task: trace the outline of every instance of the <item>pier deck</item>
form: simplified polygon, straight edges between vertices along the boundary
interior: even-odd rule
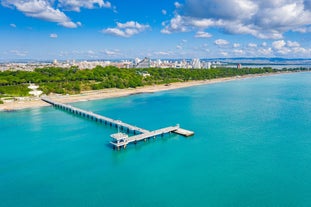
[[[154,138],[160,135],[168,134],[169,133],[174,132],[179,129],[179,125],[175,125],[177,126],[173,126],[160,129],[152,131],[146,133],[133,136],[132,136],[128,138],[123,138],[125,139],[121,142],[110,142],[113,146],[118,148],[120,147],[124,147],[124,148],[129,144],[134,142],[135,143],[139,142],[140,141],[148,139],[153,137]]]
[[[179,134],[185,136],[190,136],[194,135],[194,132],[180,128],[179,125],[167,127],[152,131],[147,130],[127,123],[125,123],[120,120],[116,120],[88,111],[72,106],[68,104],[60,103],[47,98],[40,98],[44,101],[56,107],[72,113],[77,115],[91,119],[97,122],[103,123],[107,125],[114,126],[119,129],[128,133],[128,134],[132,133],[135,135],[130,137],[123,133],[114,134],[111,136],[115,141],[110,142],[113,147],[119,149],[122,147],[125,148],[129,143],[134,143],[154,137],[154,138],[160,135],[162,136],[169,133],[174,133]]]
[[[42,98],[42,100],[54,106],[70,112],[84,117],[90,118],[98,122],[100,122],[111,125],[111,126],[115,126],[120,129],[129,132],[133,132],[134,134],[141,133],[148,133],[149,131],[145,129],[126,123],[125,123],[120,120],[115,120],[108,117],[103,116],[98,114],[96,114],[90,111],[83,110],[79,108],[72,106],[68,104],[60,103],[47,98]]]

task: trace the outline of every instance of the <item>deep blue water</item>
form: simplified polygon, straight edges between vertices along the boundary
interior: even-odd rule
[[[195,136],[190,138],[175,135],[171,135],[130,146],[124,151],[113,151],[109,145],[109,136],[116,130],[51,107],[29,109],[11,113],[0,112],[0,207],[7,207],[50,207],[76,207],[93,206],[116,207],[133,206],[137,207],[154,206],[169,207],[192,206],[201,207],[241,206],[256,207],[271,206],[276,207],[311,206],[311,73],[296,73],[207,85],[150,94],[141,94],[122,98],[76,103],[75,106],[148,129],[154,129],[179,124],[184,128],[195,131]]]

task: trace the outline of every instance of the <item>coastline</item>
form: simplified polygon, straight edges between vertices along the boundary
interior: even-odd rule
[[[90,91],[84,91],[79,94],[71,95],[64,95],[54,94],[47,96],[56,101],[63,103],[69,103],[76,102],[89,101],[103,99],[115,98],[144,93],[151,93],[170,90],[195,86],[202,85],[220,83],[230,81],[252,78],[263,77],[274,75],[283,74],[289,72],[279,72],[277,73],[255,74],[240,76],[222,78],[218,78],[209,80],[204,80],[181,82],[171,83],[167,85],[166,84],[146,86],[139,87],[135,88],[119,89],[115,88],[105,89]],[[28,100],[19,100],[2,104],[0,104],[0,111],[11,111],[48,106],[51,106],[44,102],[39,98]]]

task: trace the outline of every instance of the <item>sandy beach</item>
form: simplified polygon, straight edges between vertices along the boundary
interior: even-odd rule
[[[240,79],[253,78],[274,75],[281,74],[279,73],[269,73],[265,74],[260,74],[240,76],[214,79],[210,80],[196,81],[180,82],[168,84],[146,86],[134,88],[120,89],[113,88],[111,89],[106,89],[90,91],[84,91],[79,94],[73,95],[66,95],[52,94],[48,96],[49,98],[62,103],[66,103],[86,101],[94,100],[111,98],[127,96],[142,93],[152,93],[162,91],[171,90],[188,87],[207,84],[221,83],[222,82],[231,81]],[[19,110],[29,108],[41,107],[50,105],[46,103],[39,98],[32,98],[30,99],[20,100],[16,100],[11,102],[7,102],[3,104],[0,104],[0,111],[4,111]]]

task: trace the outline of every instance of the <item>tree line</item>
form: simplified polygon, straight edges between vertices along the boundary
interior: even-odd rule
[[[167,69],[157,68],[135,69],[122,69],[111,66],[104,67],[98,66],[90,70],[81,70],[76,67],[66,68],[52,67],[38,68],[31,72],[25,71],[6,71],[0,72],[0,98],[3,96],[27,96],[29,91],[27,87],[31,82],[39,85],[44,94],[56,93],[63,94],[76,94],[81,92],[81,90],[95,90],[107,88],[134,88],[140,86],[158,84],[166,84],[176,82],[181,82],[193,80],[205,80],[217,78],[239,76],[250,74],[258,74],[275,72],[277,71],[270,68],[242,68],[244,69],[228,68],[202,69]],[[148,76],[144,76],[141,74],[149,74]]]

